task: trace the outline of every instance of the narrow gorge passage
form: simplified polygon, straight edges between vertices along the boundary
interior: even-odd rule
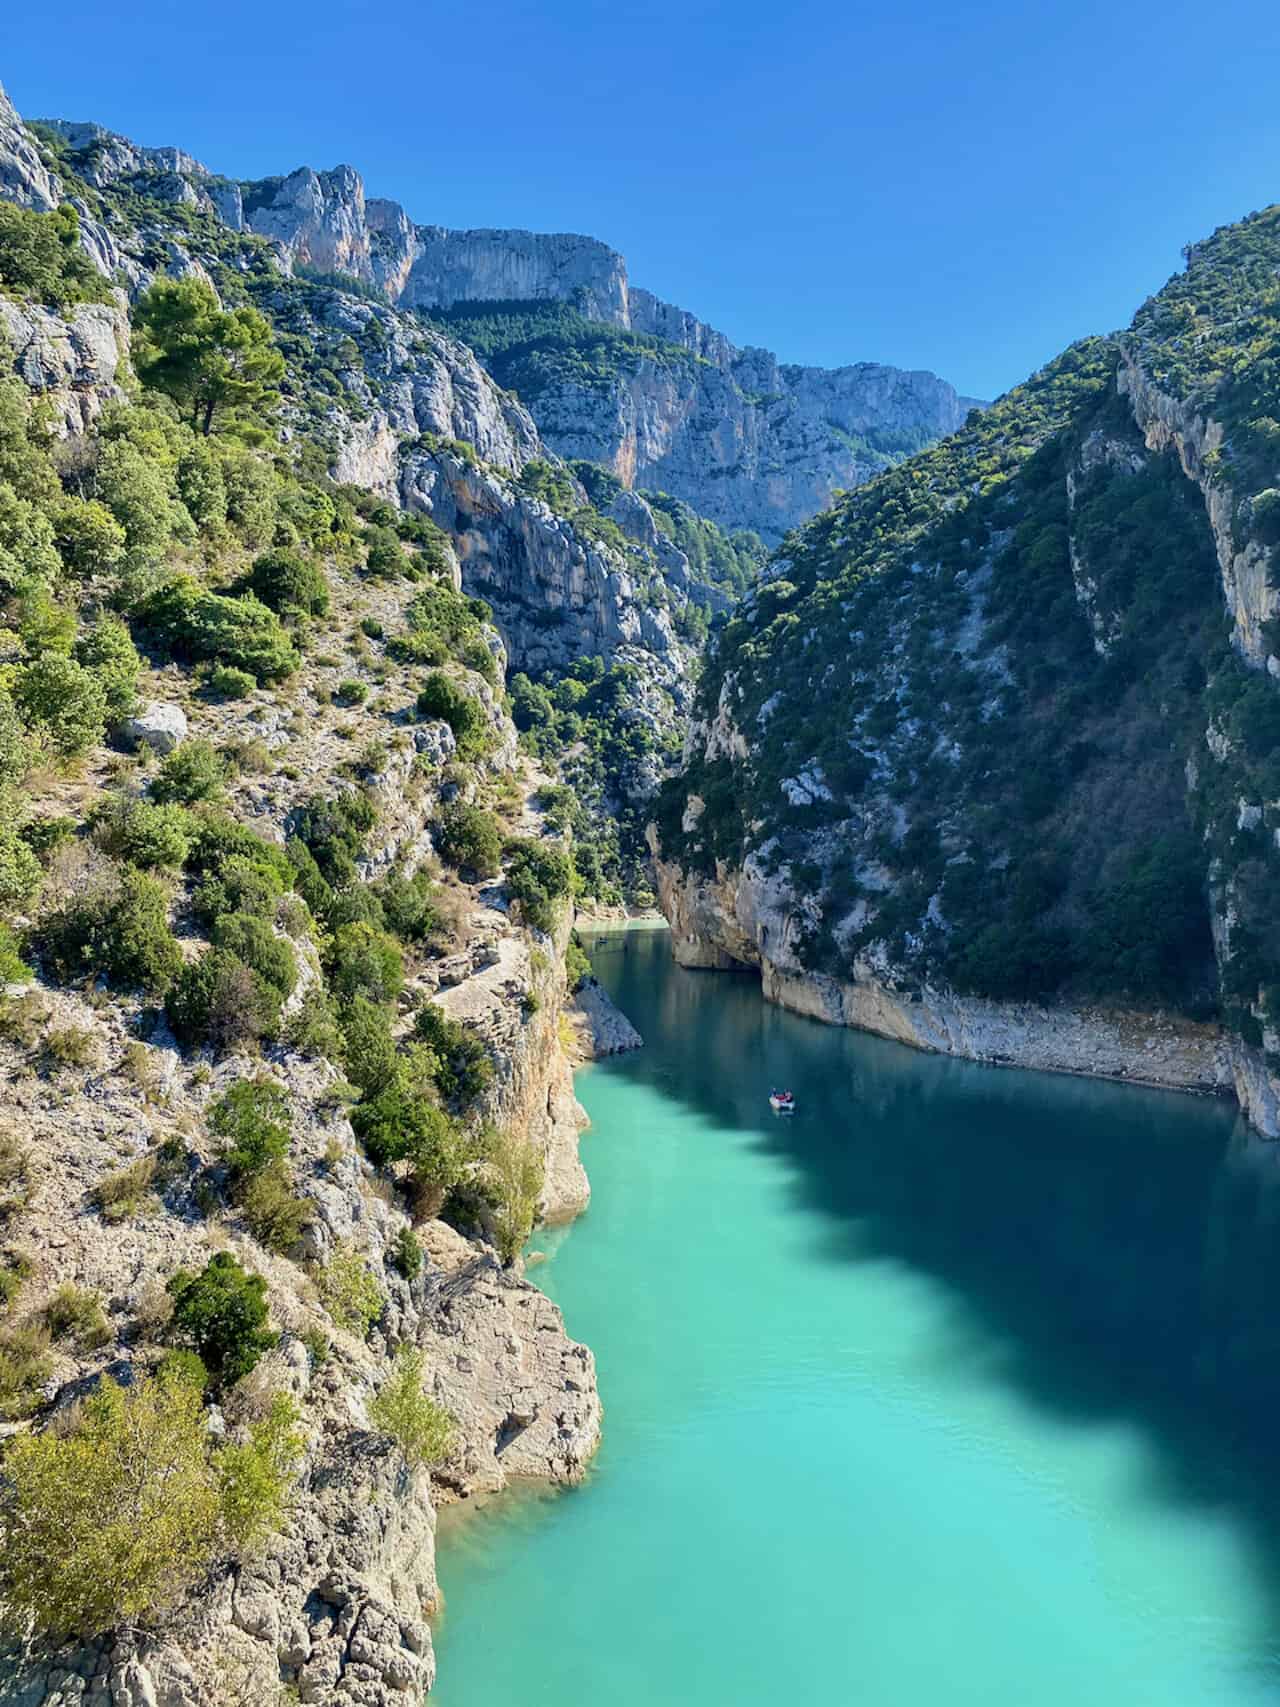
[[[645,1050],[584,1070],[577,1085],[594,1123],[583,1144],[595,1195],[581,1223],[537,1238],[550,1260],[530,1270],[597,1354],[606,1412],[605,1443],[588,1483],[567,1495],[505,1496],[479,1513],[446,1512],[440,1540],[447,1611],[438,1629],[443,1707],[609,1701],[613,1707],[855,1699],[865,1707],[1143,1702],[1176,1707],[1247,1707],[1273,1698],[1280,1672],[1280,1563],[1266,1522],[1278,1490],[1261,1457],[1279,1386],[1269,1233],[1280,1205],[1275,1149],[1249,1135],[1230,1104],[944,1060],[795,1017],[765,1004],[753,978],[683,971],[671,965],[666,934],[629,932],[592,947],[598,974],[646,1038]],[[777,1081],[795,1088],[800,1110],[790,1122],[771,1116],[766,1091]]]

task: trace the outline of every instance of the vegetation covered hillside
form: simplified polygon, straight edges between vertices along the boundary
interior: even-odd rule
[[[1280,1021],[1280,816],[1280,690],[1273,681],[1280,463],[1280,210],[1273,208],[1216,233],[1120,336],[1079,343],[951,437],[846,497],[784,543],[758,591],[733,613],[701,682],[698,733],[682,776],[666,787],[658,818],[663,855],[700,880],[747,870],[777,898],[789,940],[767,947],[804,971],[999,998],[1119,1003],[1221,1018],[1240,1039],[1273,1050]]]
[[[115,1697],[212,1704],[320,1697],[346,1667],[374,1707],[431,1685],[432,1502],[525,1476],[576,1478],[599,1432],[590,1357],[514,1265],[536,1216],[573,1214],[586,1199],[558,1010],[586,963],[569,936],[573,895],[618,883],[616,839],[577,859],[569,825],[589,821],[528,769],[511,718],[505,647],[491,608],[462,589],[459,533],[340,472],[354,423],[388,406],[372,384],[404,329],[343,307],[350,296],[283,276],[261,240],[222,230],[180,200],[90,193],[56,153],[47,162],[76,201],[45,211],[0,200],[0,1068],[6,1088],[0,1147],[0,1694],[55,1701],[65,1674],[108,1679]],[[431,408],[490,436],[412,453],[480,470],[534,528],[581,569],[588,548],[515,484],[539,447],[534,430],[457,348],[410,353]],[[336,302],[368,345],[296,333],[300,313],[318,327]],[[622,550],[601,559],[606,587],[624,582]],[[520,1422],[512,1421],[508,1357],[520,1364]],[[110,244],[119,264],[111,277],[89,258]]]

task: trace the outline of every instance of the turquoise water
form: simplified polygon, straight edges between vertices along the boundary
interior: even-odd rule
[[[1248,1138],[1225,1105],[931,1058],[769,1009],[751,979],[676,970],[661,934],[629,933],[592,950],[598,973],[646,1037],[646,1050],[582,1072],[578,1090],[594,1121],[583,1147],[595,1194],[586,1218],[541,1240],[550,1260],[531,1271],[597,1354],[606,1439],[588,1483],[568,1493],[505,1496],[442,1529],[441,1571],[448,1607],[438,1629],[442,1707],[723,1707],[819,1701],[863,1707],[1249,1707],[1280,1699],[1280,1517],[1273,1437],[1280,1426],[1280,1206],[1274,1149]],[[788,1121],[766,1107],[771,1082],[795,1088],[800,1111]]]

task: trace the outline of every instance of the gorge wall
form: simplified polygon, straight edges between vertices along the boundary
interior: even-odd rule
[[[571,305],[584,321],[637,335],[618,347],[606,373],[562,378],[526,397],[547,445],[562,456],[600,462],[630,486],[669,491],[725,527],[753,529],[772,542],[825,506],[837,488],[847,488],[961,425],[971,408],[983,406],[931,373],[862,362],[833,369],[786,365],[765,349],[738,347],[691,314],[631,285],[623,256],[592,237],[511,230],[452,230],[414,223],[397,203],[366,195],[362,177],[349,165],[320,173],[306,166],[286,176],[244,184],[221,178],[175,148],[146,149],[94,125],[54,120],[51,127],[68,150],[78,175],[97,190],[125,187],[174,206],[207,212],[233,231],[261,235],[287,267],[350,278],[399,308],[427,313],[470,304],[517,307],[546,302]]]
[[[1280,367],[1276,360],[1280,213],[1274,208],[1214,234],[1117,339],[1086,339],[944,444],[881,476],[797,533],[727,626],[704,677],[682,776],[666,788],[651,835],[675,953],[689,965],[759,965],[769,998],[950,1054],[1191,1087],[1232,1089],[1260,1130],[1277,1133],[1280,944],[1275,927],[1280,851],[1280,663],[1276,649]]]

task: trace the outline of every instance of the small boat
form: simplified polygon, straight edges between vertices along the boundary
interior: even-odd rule
[[[788,1090],[772,1090],[769,1099],[770,1105],[776,1112],[785,1113],[793,1113],[795,1108],[795,1100],[792,1092]]]

